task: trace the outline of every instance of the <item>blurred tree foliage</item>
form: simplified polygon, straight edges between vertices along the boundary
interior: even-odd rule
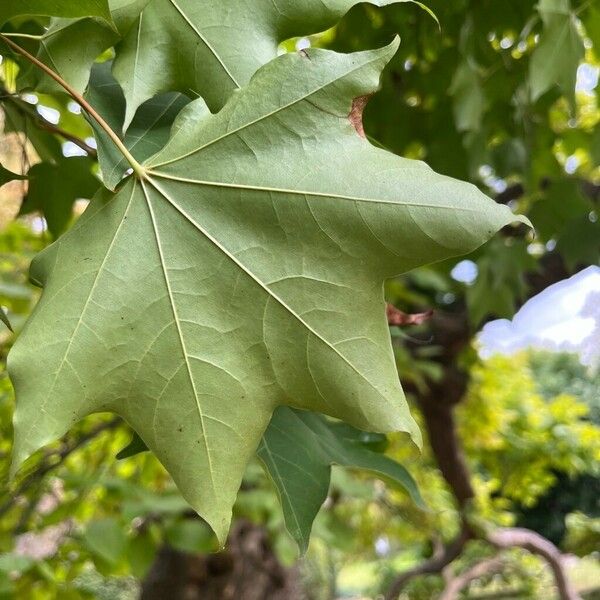
[[[428,407],[432,396],[453,415],[469,468],[474,496],[464,508],[448,478],[443,476],[436,450],[427,444],[422,455],[392,435],[386,452],[414,472],[431,511],[419,511],[401,492],[363,475],[335,469],[329,496],[313,528],[313,541],[300,570],[310,599],[332,598],[341,591],[368,594],[384,593],[401,572],[414,566],[459,535],[464,512],[481,528],[521,525],[537,530],[567,551],[590,556],[599,549],[600,378],[571,356],[532,352],[480,362],[473,347],[473,333],[489,317],[511,317],[523,301],[548,285],[600,260],[598,205],[600,177],[600,115],[597,86],[600,63],[600,8],[590,0],[428,1],[440,24],[416,5],[356,6],[336,28],[309,38],[310,43],[349,52],[384,45],[398,32],[403,42],[364,114],[365,130],[371,141],[406,157],[423,159],[437,171],[473,182],[497,200],[531,216],[537,237],[511,228],[469,257],[477,267],[475,280],[466,284],[450,276],[457,260],[423,268],[388,283],[388,300],[409,313],[435,308],[435,318],[423,324],[392,331],[400,377],[410,393],[420,425],[430,431]],[[193,516],[161,466],[149,453],[118,461],[114,457],[130,440],[127,428],[105,416],[87,419],[64,440],[36,456],[15,482],[8,484],[14,397],[3,365],[13,338],[8,330],[0,329],[0,466],[3,484],[0,499],[0,598],[134,598],[160,550],[167,545],[183,552],[206,554],[217,549],[207,526]],[[26,282],[29,260],[79,216],[77,199],[92,196],[99,172],[92,128],[65,94],[49,88],[47,94],[28,94],[21,82],[31,83],[32,71],[7,53],[0,67],[0,90],[3,128],[0,161],[13,172],[32,174],[28,189],[18,180],[0,188],[0,303],[17,333],[36,303],[38,293]],[[286,533],[275,491],[257,464],[250,465],[235,510],[236,518],[262,524],[281,563],[292,566],[297,551]],[[548,595],[549,576],[541,576],[539,560],[518,549],[507,552],[501,582],[489,576],[480,578],[473,589],[516,589],[523,599]],[[404,591],[416,600],[433,598],[445,585],[441,576],[411,579]],[[453,566],[454,573],[463,572],[493,551],[480,541],[471,541]],[[3,28],[26,36],[38,34],[49,22],[39,19],[11,22]],[[30,51],[37,51],[36,42],[23,38]],[[298,39],[281,46],[293,51]]]

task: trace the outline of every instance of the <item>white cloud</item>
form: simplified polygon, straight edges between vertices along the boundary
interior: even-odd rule
[[[596,366],[600,365],[600,267],[591,266],[571,277],[553,285],[529,300],[516,314],[512,321],[504,319],[493,321],[485,325],[478,337],[480,355],[485,358],[495,353],[510,354],[529,347],[559,351],[566,351],[578,353],[583,364]]]
[[[454,266],[451,272],[452,278],[459,282],[471,284],[475,281],[478,275],[478,268],[476,263],[470,260],[462,260]]]
[[[585,62],[578,66],[576,85],[576,91],[585,93],[589,95],[593,94],[594,90],[598,84],[599,76],[599,69],[595,66]]]

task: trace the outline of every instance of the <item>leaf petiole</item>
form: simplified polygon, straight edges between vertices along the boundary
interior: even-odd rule
[[[20,54],[44,72],[53,79],[89,114],[107,134],[130,165],[135,174],[141,179],[146,178],[146,172],[144,168],[132,155],[118,135],[108,124],[102,117],[80,94],[55,72],[38,59],[6,36],[6,34],[0,34],[0,39],[6,43],[11,49]]]
[[[19,38],[35,40],[39,41],[44,37],[41,35],[30,34],[15,32],[4,32],[1,34],[5,37],[10,38]]]

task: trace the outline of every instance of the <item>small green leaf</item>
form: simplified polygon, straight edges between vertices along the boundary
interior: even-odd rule
[[[588,215],[584,215],[570,222],[564,229],[561,236],[557,241],[557,249],[563,257],[569,269],[574,270],[578,264],[600,264],[600,245],[597,243],[600,238],[600,221],[590,219]]]
[[[128,445],[118,452],[116,456],[116,460],[121,460],[129,458],[141,453],[148,451],[148,448],[138,434],[134,432],[131,440]]]
[[[580,180],[572,178],[562,178],[549,183],[535,201],[530,211],[530,217],[543,241],[560,238],[563,231],[570,226],[574,220],[585,218],[594,210],[594,204],[582,194]]]
[[[125,100],[121,87],[111,74],[112,63],[107,62],[94,65],[86,94],[86,98],[121,138],[127,148],[138,161],[142,162],[160,150],[168,141],[173,123],[180,112],[189,102],[188,98],[177,92],[156,96],[139,107],[133,120],[127,131],[123,134],[126,107]],[[95,133],[102,179],[107,188],[115,190],[130,166],[110,139],[94,120],[89,120]]]
[[[33,166],[29,172],[29,186],[28,193],[22,205],[20,214],[27,214],[37,211],[41,211],[46,219],[49,230],[54,238],[58,238],[65,230],[73,215],[73,205],[77,199],[88,199],[92,198],[100,186],[100,182],[92,173],[93,161],[86,157],[64,158],[56,164],[44,162]]]
[[[485,97],[476,68],[469,59],[464,59],[455,72],[449,92],[453,97],[453,107],[456,126],[459,131],[470,131],[479,129],[484,111],[485,107]]]
[[[84,543],[93,554],[102,560],[113,565],[117,564],[123,556],[125,550],[127,545],[127,538],[123,524],[116,519],[112,518],[105,518],[93,521],[87,524],[83,537]]]
[[[1,320],[12,333],[13,329],[10,322],[8,317],[3,308],[3,307],[0,306],[0,322]]]
[[[522,240],[511,240],[510,245],[501,239],[495,239],[486,246],[477,262],[478,272],[475,282],[466,289],[466,296],[469,307],[469,315],[473,326],[477,327],[486,316],[492,316],[510,318],[514,315],[518,300],[524,297],[527,287],[524,273],[535,270],[537,261],[527,252],[527,244]]]
[[[332,464],[367,470],[404,488],[417,505],[424,508],[424,503],[414,481],[406,469],[391,459],[370,449],[361,442],[363,432],[346,426],[341,430],[321,415],[281,407],[275,412],[257,453],[278,491],[284,514],[286,527],[297,543],[303,554],[307,549],[313,522],[328,493]]]
[[[585,48],[576,24],[576,18],[571,9],[569,0],[540,0],[537,8],[543,22],[544,28],[537,46],[531,58],[529,79],[531,88],[531,96],[534,101],[547,91],[554,85],[558,85],[574,110],[575,104],[575,89],[578,65],[584,54]]]

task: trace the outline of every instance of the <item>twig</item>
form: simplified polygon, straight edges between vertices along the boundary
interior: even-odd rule
[[[413,568],[399,575],[395,580],[385,596],[385,600],[396,600],[404,587],[414,578],[423,575],[440,573],[447,566],[460,556],[467,542],[472,536],[470,531],[465,525],[455,540],[445,547],[438,548],[432,557]]]
[[[38,119],[34,119],[34,124],[39,128],[61,137],[77,146],[85,152],[92,158],[97,159],[97,151],[83,140],[56,126],[40,118]]]
[[[62,464],[68,456],[104,431],[117,427],[122,422],[118,417],[109,421],[100,424],[90,431],[75,440],[70,444],[66,444],[62,449],[47,456],[33,472],[23,480],[14,492],[0,507],[0,517],[4,515],[16,503],[18,498],[24,494],[34,485],[50,472]]]
[[[51,133],[71,142],[83,150],[91,157],[97,159],[97,151],[80,138],[45,120],[34,111],[29,109],[22,100],[0,88],[0,100],[5,99],[11,102],[17,111],[25,117],[29,118],[37,128]]]
[[[472,567],[449,581],[446,587],[440,596],[438,600],[456,600],[459,596],[460,592],[465,588],[473,581],[483,576],[501,571],[504,565],[504,561],[501,557],[497,556],[482,561],[476,564]]]
[[[38,59],[3,34],[0,34],[0,39],[4,41],[10,48],[27,59],[57,82],[98,124],[104,130],[127,161],[137,176],[143,180],[146,176],[145,169],[141,166],[126,147],[121,139],[112,129],[99,113],[85,100],[85,98],[56,73]]]

